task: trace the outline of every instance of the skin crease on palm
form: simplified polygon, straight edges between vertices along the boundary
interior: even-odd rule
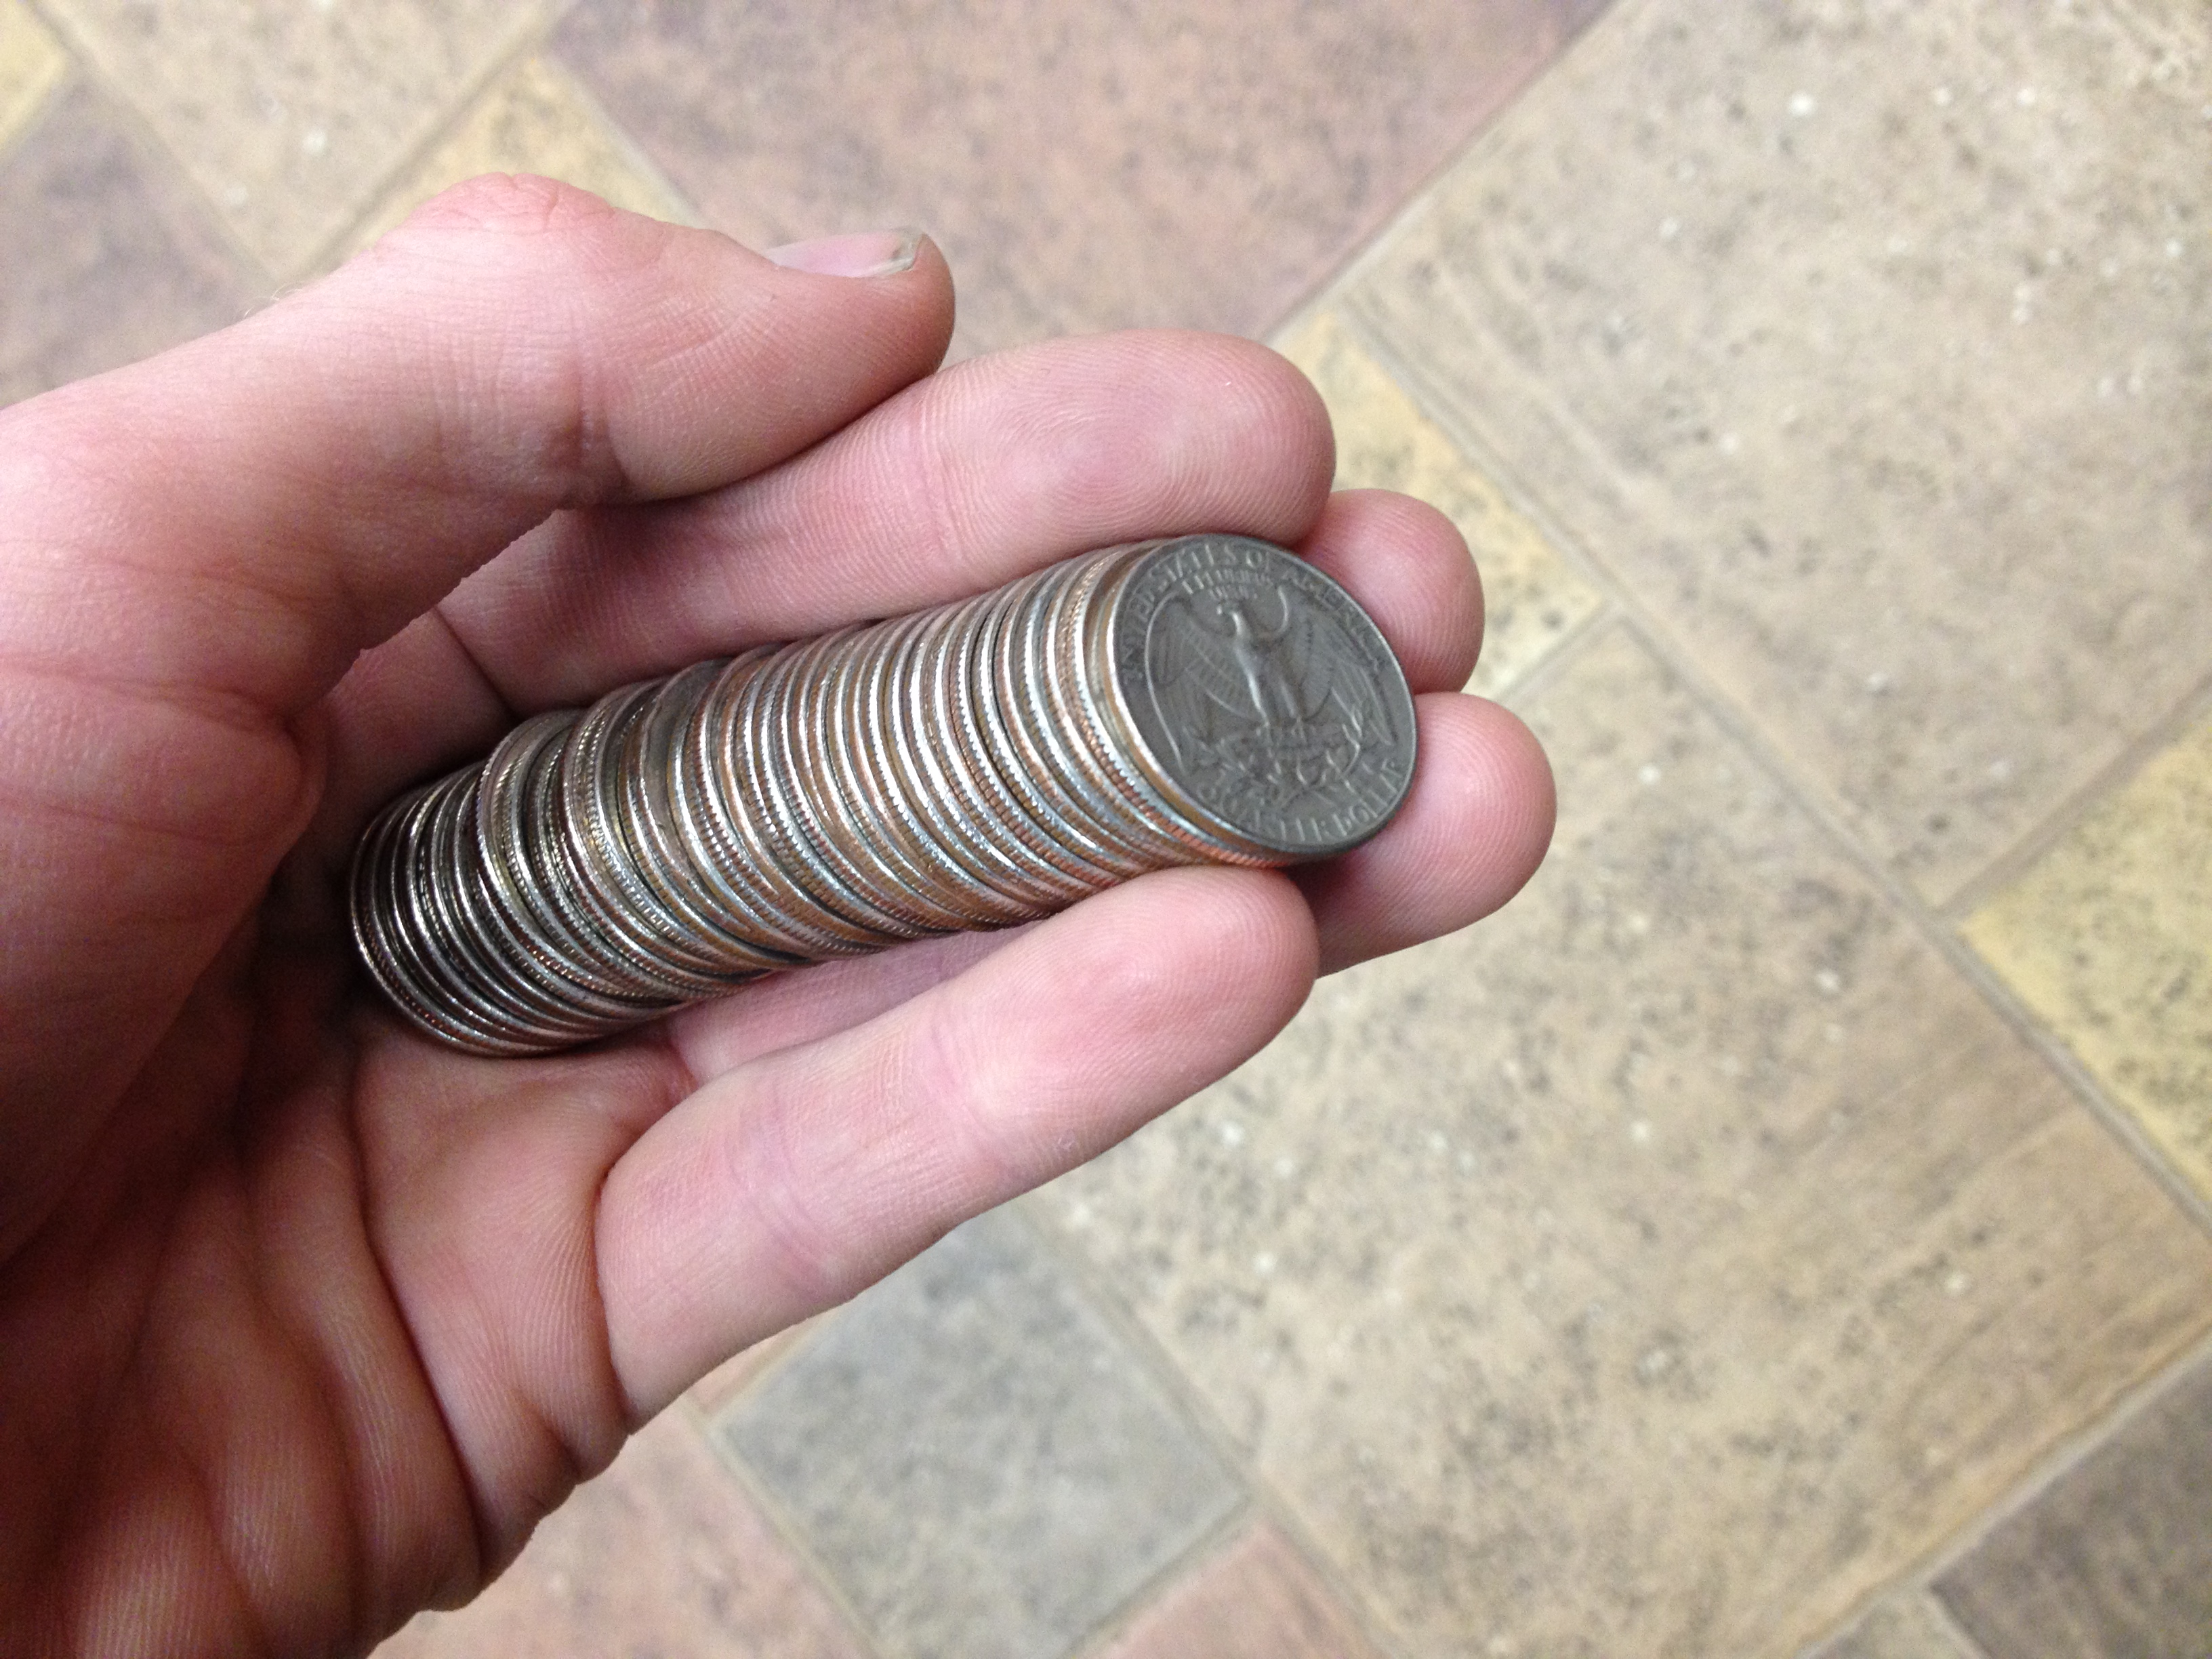
[[[0,1638],[9,1653],[202,1655],[359,1652],[422,1604],[465,1601],[629,1432],[729,1353],[860,1291],[958,1223],[1107,1147],[1266,1044],[1324,972],[1465,926],[1505,902],[1541,859],[1553,811],[1545,760],[1512,715],[1460,694],[1480,635],[1480,589],[1462,541],[1434,510],[1379,492],[1330,493],[1332,440],[1318,398],[1279,357],[1237,339],[1152,331],[1060,340],[935,372],[952,325],[951,276],[927,240],[906,270],[863,276],[785,268],[713,234],[655,224],[546,180],[485,179],[450,191],[349,266],[216,336],[0,412]],[[1093,545],[1204,528],[1289,544],[1342,580],[1376,617],[1419,695],[1421,763],[1408,807],[1366,848],[1295,874],[1208,868],[1148,876],[1042,922],[793,974],[570,1056],[493,1062],[437,1051],[375,1006],[351,965],[337,890],[353,833],[398,787],[480,754],[516,716],[742,646],[951,599]]]

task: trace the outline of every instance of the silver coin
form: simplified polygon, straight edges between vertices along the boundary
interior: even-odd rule
[[[489,1029],[520,1040],[546,1043],[576,1041],[592,1028],[580,1022],[557,996],[547,994],[534,975],[502,950],[502,934],[481,914],[468,879],[471,864],[464,848],[472,842],[481,769],[472,769],[440,786],[426,818],[416,890],[431,923],[431,938],[440,945],[428,963],[437,983]]]
[[[1072,849],[1097,872],[1100,886],[1145,872],[1146,863],[1096,821],[1079,799],[1064,789],[1045,744],[1037,738],[1036,702],[1028,678],[1027,624],[1044,592],[1049,571],[1016,585],[988,618],[978,653],[976,705],[994,763],[1025,808],[1040,820],[1054,842]]]
[[[583,940],[575,936],[556,904],[542,892],[534,860],[524,850],[528,832],[525,801],[534,770],[557,746],[577,717],[571,711],[533,716],[508,734],[486,762],[477,798],[477,862],[489,883],[485,898],[507,925],[508,937],[532,964],[552,980],[563,1000],[583,1013],[634,1019],[660,1003],[599,972]]]
[[[988,595],[931,619],[912,639],[910,659],[903,653],[890,665],[885,706],[890,721],[889,755],[915,778],[917,808],[946,834],[945,844],[979,881],[1018,906],[1023,918],[1044,914],[1097,889],[1101,878],[1065,840],[1055,837],[1008,783],[993,756],[978,714],[979,676],[988,623],[997,609],[996,596]]]
[[[903,867],[893,842],[875,829],[866,795],[842,783],[831,757],[834,742],[823,727],[830,691],[839,678],[842,658],[871,644],[870,629],[854,629],[826,636],[792,655],[775,709],[770,745],[798,831],[835,875],[839,885],[913,936],[957,930],[966,920],[959,911],[940,905],[931,892],[926,874]]]
[[[689,848],[678,802],[677,744],[706,687],[727,664],[723,659],[693,666],[662,682],[630,730],[620,762],[622,793],[618,804],[623,835],[631,849],[636,867],[668,910],[693,933],[703,949],[735,968],[764,971],[798,964],[807,958],[773,948],[763,941],[757,920],[734,896],[717,890]]]
[[[479,1017],[467,1004],[458,1004],[441,987],[436,961],[440,944],[423,908],[416,855],[421,829],[440,797],[440,785],[412,793],[392,816],[380,859],[376,859],[370,898],[378,913],[380,982],[398,1009],[426,1031],[453,1045],[482,1054],[512,1054],[535,1051],[540,1046],[526,1034],[502,1030],[495,1022]]]
[[[835,849],[817,842],[801,817],[793,758],[785,744],[793,676],[810,662],[820,642],[811,641],[782,651],[771,659],[756,684],[755,695],[740,708],[738,717],[744,762],[740,787],[760,810],[762,825],[774,859],[822,916],[852,930],[855,940],[866,949],[878,948],[888,940],[921,936],[927,931],[873,902],[841,868]]]
[[[1205,861],[1251,862],[1242,851],[1191,822],[1147,786],[1114,739],[1112,728],[1099,708],[1087,642],[1102,631],[1103,602],[1127,573],[1142,564],[1151,548],[1144,544],[1086,562],[1044,623],[1040,676],[1053,728],[1062,733],[1092,793],[1125,824],[1124,835],[1156,866]]]
[[[813,960],[861,953],[872,948],[872,935],[819,908],[781,861],[762,825],[767,811],[751,782],[758,764],[746,733],[751,694],[776,653],[764,653],[737,660],[709,689],[695,715],[678,756],[695,825],[715,878],[734,891],[750,892],[763,933],[774,944]]]
[[[1144,871],[1183,861],[1182,844],[1162,827],[1129,811],[1125,799],[1113,788],[1105,771],[1093,763],[1055,676],[1055,659],[1082,598],[1115,561],[1110,552],[1067,562],[1051,573],[1036,603],[1024,611],[1015,647],[1024,714],[1034,744],[1065,793],[1079,806],[1101,836]]]
[[[524,776],[524,855],[526,865],[543,882],[543,892],[579,945],[582,958],[631,993],[672,1005],[699,993],[693,976],[664,968],[636,936],[627,917],[611,926],[613,909],[599,891],[590,867],[591,851],[572,833],[564,807],[571,775],[578,769],[577,738],[587,722],[580,720]]]
[[[370,975],[401,1016],[436,1040],[483,1055],[540,1053],[629,1027],[776,969],[860,953],[951,928],[1003,926],[1044,915],[1142,872],[1183,862],[1282,863],[1342,850],[1377,829],[1407,789],[1414,751],[1411,697],[1380,634],[1343,592],[1293,556],[1237,537],[1196,537],[1103,550],[934,610],[708,663],[520,724],[481,763],[402,795],[363,831],[348,884],[356,947]]]
[[[882,670],[897,644],[896,623],[859,635],[841,655],[817,708],[822,711],[818,735],[829,798],[850,799],[860,827],[951,928],[972,928],[1002,925],[1019,914],[1012,903],[963,868],[956,856],[932,838],[885,763],[883,710],[879,699]]]
[[[621,787],[611,773],[629,726],[653,695],[653,684],[622,688],[595,703],[567,737],[556,770],[559,838],[577,899],[594,916],[603,934],[690,995],[708,995],[742,978],[696,942],[696,933],[659,902],[652,885],[633,865],[629,846],[619,832],[614,800]]]
[[[1330,857],[1359,845],[1386,824],[1410,790],[1416,749],[1413,704],[1401,670],[1376,626],[1340,587],[1307,562],[1267,544],[1236,536],[1187,537],[1157,549],[1128,576],[1105,623],[1108,710],[1121,722],[1133,759],[1164,796],[1216,833],[1288,859]]]
[[[677,842],[682,853],[665,867],[672,880],[680,872],[696,881],[721,929],[759,942],[763,948],[794,962],[813,961],[837,948],[836,941],[801,929],[791,921],[770,890],[769,875],[742,845],[742,831],[718,779],[716,757],[720,749],[719,722],[728,695],[772,654],[766,647],[730,660],[699,689],[696,696],[670,713],[671,767],[653,781],[656,808],[665,801],[670,817],[659,831]]]

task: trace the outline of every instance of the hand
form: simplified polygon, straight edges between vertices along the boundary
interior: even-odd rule
[[[889,251],[871,238],[809,245],[787,270],[714,234],[648,222],[545,180],[489,179],[450,192],[345,270],[218,335],[0,414],[0,1625],[40,1653],[321,1651],[366,1645],[423,1603],[463,1601],[514,1555],[538,1517],[694,1379],[735,1350],[858,1291],[959,1222],[1091,1157],[1264,1045],[1324,971],[1465,925],[1504,902],[1540,859],[1553,810],[1543,757],[1511,715],[1455,693],[1474,660],[1480,593],[1461,538],[1437,513],[1395,495],[1328,493],[1333,450],[1318,398],[1280,358],[1236,339],[1153,332],[1059,341],[933,374],[952,323],[949,272],[927,241],[902,270],[830,275]],[[516,717],[744,645],[930,605],[1094,545],[1189,529],[1244,532],[1297,546],[1370,606],[1420,692],[1420,774],[1400,820],[1358,854],[1294,875],[1222,869],[1163,872],[1012,933],[952,938],[781,977],[619,1040],[544,1061],[480,1061],[432,1048],[379,1007],[352,967],[338,892],[352,835],[401,786],[483,753]]]

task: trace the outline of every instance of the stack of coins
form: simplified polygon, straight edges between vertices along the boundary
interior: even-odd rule
[[[1413,709],[1402,672],[1374,623],[1336,584],[1295,556],[1250,538],[1209,534],[1103,550],[962,603],[696,666],[517,726],[484,761],[393,801],[363,833],[351,876],[352,921],[362,959],[394,1006],[424,1031],[458,1048],[494,1055],[547,1052],[625,1028],[773,971],[946,932],[1017,924],[1145,872],[1188,863],[1283,865],[1345,852],[1380,830],[1406,796],[1414,763]]]

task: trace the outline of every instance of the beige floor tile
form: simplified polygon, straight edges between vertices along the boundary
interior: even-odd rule
[[[1466,538],[1481,570],[1486,605],[1486,629],[1482,658],[1468,689],[1489,696],[1498,696],[1518,680],[1602,602],[1597,591],[1570,568],[1531,523],[1454,445],[1332,312],[1321,311],[1274,343],[1315,382],[1328,405],[1337,436],[1337,483],[1340,488],[1387,488],[1414,495],[1446,512]]]
[[[67,73],[68,59],[59,42],[21,0],[0,0],[0,150],[27,125],[46,98]]]
[[[2212,9],[2191,0],[2114,0],[2021,11],[1963,0],[1708,8],[1692,0],[1624,0],[1456,166],[1340,298],[1432,382],[1421,388],[1665,621],[1883,854],[1939,902],[2031,831],[2172,708],[2212,661]]]
[[[1980,908],[1964,926],[1966,939],[2207,1197],[2212,1200],[2212,721],[2175,741],[2040,860],[2027,875]]]
[[[278,278],[296,276],[365,210],[392,173],[451,118],[461,98],[541,23],[542,6],[493,0],[382,0],[373,5],[250,0],[216,7],[192,0],[51,0],[52,12],[117,94],[131,101],[170,147],[243,244]]]
[[[667,1413],[635,1437],[611,1468],[545,1520],[514,1565],[474,1602],[453,1613],[422,1613],[375,1651],[375,1659],[489,1659],[489,1656],[714,1655],[735,1659],[864,1659],[864,1651],[827,1598],[683,1413]]]
[[[1273,1528],[1262,1523],[1171,1586],[1104,1650],[1104,1659],[1371,1659],[1372,1651],[1294,1545]]]
[[[1790,1655],[1929,1551],[2212,1317],[2212,1245],[1760,767],[1617,625],[1576,651],[1526,710],[1554,757],[1564,816],[1550,865],[1516,902],[1480,927],[1328,981],[1282,1039],[1231,1079],[1045,1194],[1043,1210],[1091,1255],[1410,1655]]]
[[[453,184],[484,173],[531,173],[578,185],[625,209],[668,221],[697,222],[691,210],[557,61],[541,55],[521,61],[487,88],[417,166],[392,189],[346,240],[348,252],[365,246],[398,222],[412,209]]]
[[[1927,1591],[1914,1588],[1885,1598],[1836,1638],[1822,1646],[1810,1659],[1983,1659],[1983,1656],[1960,1638]]]

